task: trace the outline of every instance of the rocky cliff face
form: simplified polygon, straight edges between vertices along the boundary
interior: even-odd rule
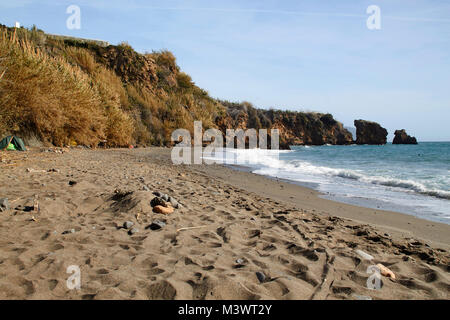
[[[310,112],[306,113],[302,112],[271,110],[264,110],[255,108],[249,103],[233,103],[222,101],[221,102],[226,108],[226,113],[225,117],[218,118],[216,123],[221,130],[225,132],[226,129],[247,129],[252,128],[257,130],[262,129],[267,129],[269,134],[271,129],[278,129],[280,134],[280,149],[288,149],[290,145],[322,145],[326,144],[341,145],[351,144],[353,141],[351,133],[343,127],[342,123],[335,120],[331,114],[326,114]]]
[[[387,143],[387,135],[388,134],[387,130],[379,125],[378,123],[364,120],[354,120],[354,124],[356,128],[356,144],[382,145]]]
[[[13,96],[15,101],[9,101],[4,109],[0,104],[0,117],[3,123],[19,123],[17,133],[33,133],[44,141],[61,144],[73,140],[79,144],[97,145],[99,141],[107,140],[107,146],[149,145],[172,146],[171,133],[178,128],[188,129],[193,135],[193,121],[202,121],[203,129],[218,128],[225,133],[227,129],[267,129],[269,134],[271,129],[280,129],[280,148],[286,148],[290,145],[352,144],[352,135],[330,114],[256,109],[249,103],[233,103],[212,98],[206,91],[195,85],[190,76],[180,70],[172,53],[168,51],[159,51],[143,54],[137,52],[126,42],[116,45],[85,39],[49,36],[34,27],[33,30],[9,28],[0,25],[0,31],[6,35],[3,39],[5,59],[0,59],[0,70],[9,69],[5,76],[14,79],[8,63],[21,63],[21,59],[7,53],[7,49],[13,45],[18,53],[23,51],[22,46],[7,39],[22,40],[31,49],[24,53],[31,59],[35,59],[32,52],[39,51],[46,57],[35,64],[25,64],[37,77],[31,84],[31,77],[26,77],[26,84],[16,81],[28,91],[33,88],[42,95],[38,109],[34,103],[28,122],[9,115],[10,106],[21,106],[28,101],[21,92]],[[48,130],[43,133],[42,127],[54,127],[47,124],[39,114],[45,114],[48,105],[54,106],[55,111],[68,115],[59,117],[61,130]],[[43,87],[42,83],[55,83],[56,79],[62,88],[64,99],[56,99],[51,91]],[[77,121],[71,116],[75,114],[84,114],[97,121],[94,125],[87,121]],[[67,84],[64,75],[77,83],[83,80],[84,86]],[[85,103],[81,104],[78,89],[85,95]],[[19,107],[16,112],[19,118],[24,115]],[[16,78],[20,79],[21,68],[17,68]],[[97,110],[99,117],[92,117],[92,110]],[[0,135],[5,130],[0,123]],[[39,72],[46,66],[47,73]],[[66,71],[60,72],[61,64]],[[10,83],[4,80],[1,84]],[[12,126],[4,125],[6,129]]]
[[[400,130],[396,130],[395,132],[395,136],[393,140],[393,144],[418,144],[416,138],[414,137],[409,136],[404,129]]]

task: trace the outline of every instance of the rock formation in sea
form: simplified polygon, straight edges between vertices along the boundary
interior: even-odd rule
[[[396,130],[395,132],[395,136],[393,140],[393,144],[418,144],[417,139],[414,137],[410,136],[406,133],[405,129],[401,129],[403,130]]]
[[[354,120],[354,124],[356,128],[356,144],[382,145],[386,144],[388,132],[385,128],[381,127],[378,123],[364,120]]]

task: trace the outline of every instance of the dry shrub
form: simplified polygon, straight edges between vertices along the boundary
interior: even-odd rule
[[[0,55],[7,57],[0,62],[6,70],[4,77],[0,83],[0,115],[2,119],[2,123],[14,133],[34,133],[44,141],[49,141],[56,145],[63,145],[73,138],[78,144],[94,145],[104,136],[105,118],[103,114],[99,96],[90,85],[90,79],[79,68],[72,66],[60,58],[53,58],[33,47],[29,41],[17,41],[14,37],[8,38],[4,32],[0,40]]]
[[[116,49],[131,52],[130,61],[132,68],[132,77],[121,78],[121,73],[110,69],[103,59],[102,50],[94,45],[79,46],[76,41],[66,42],[47,37],[37,29],[28,33],[21,29],[20,41],[15,39],[15,34],[10,38],[4,32],[0,44],[0,134],[8,132],[25,136],[35,136],[41,140],[59,145],[68,143],[73,140],[79,144],[96,145],[99,140],[106,139],[109,146],[125,146],[135,142],[142,145],[170,145],[172,131],[183,127],[193,132],[193,121],[202,121],[205,129],[216,127],[215,119],[226,112],[222,104],[209,96],[208,92],[196,86],[189,75],[180,71],[173,54],[168,51],[155,52],[145,55],[155,62],[156,81],[143,86],[140,82],[128,79],[146,78],[139,66],[140,56],[126,43],[119,44]],[[27,41],[27,36],[37,40]]]
[[[133,123],[129,116],[121,110],[118,106],[108,107],[106,111],[106,117],[107,121],[106,130],[106,138],[108,142],[108,145],[118,147],[127,146],[133,143],[132,137],[133,129],[134,131]]]

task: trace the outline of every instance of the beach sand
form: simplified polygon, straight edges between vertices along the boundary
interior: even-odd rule
[[[450,226],[420,219],[408,215],[353,206],[322,199],[317,192],[300,186],[217,165],[174,166],[170,160],[170,149],[163,148],[100,150],[73,149],[63,153],[32,151],[25,153],[1,153],[0,198],[8,198],[10,209],[0,213],[0,299],[366,299],[450,299]],[[167,215],[153,213],[150,204],[156,190],[174,197],[184,206]],[[382,276],[380,290],[367,289],[368,267],[380,263],[395,272],[396,280]],[[80,267],[82,288],[70,290],[65,282],[71,275],[66,269],[72,265]],[[167,224],[161,230],[152,230],[147,227],[157,218]],[[122,227],[125,221],[133,222],[138,231],[131,235]],[[374,256],[373,260],[365,260],[358,254],[357,249]]]

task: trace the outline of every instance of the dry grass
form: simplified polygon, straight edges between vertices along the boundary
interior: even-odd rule
[[[0,135],[7,133],[16,134],[60,146],[72,143],[95,146],[101,140],[107,139],[109,146],[126,146],[133,143],[144,145],[171,145],[171,132],[179,127],[193,131],[193,121],[202,121],[205,128],[216,127],[215,120],[217,116],[224,113],[224,107],[217,101],[208,96],[207,92],[197,87],[189,75],[180,71],[173,54],[168,51],[160,51],[145,55],[154,65],[157,80],[149,86],[127,80],[139,78],[140,69],[135,67],[139,65],[141,57],[130,45],[124,42],[116,47],[119,52],[126,50],[131,58],[129,70],[112,71],[102,57],[101,50],[94,45],[84,46],[75,41],[67,42],[46,37],[45,33],[34,28],[33,30],[20,29],[17,34],[3,27],[0,45]],[[124,73],[133,72],[132,77],[128,74],[122,78]]]

